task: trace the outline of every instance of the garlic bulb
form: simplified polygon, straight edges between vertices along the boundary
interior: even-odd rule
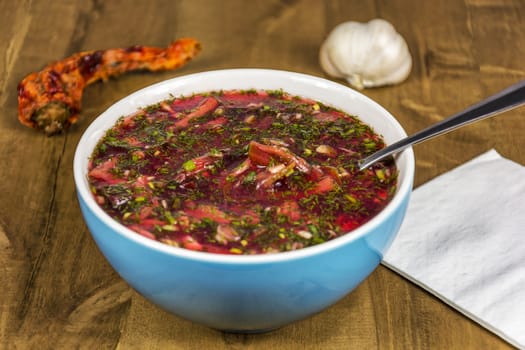
[[[390,23],[381,19],[374,19],[366,23],[361,23],[352,21],[341,23],[332,30],[322,45],[320,51],[319,58],[321,66],[326,73],[333,77],[346,79],[353,86],[359,89],[399,83],[405,80],[409,75],[412,65],[412,59],[406,42]]]

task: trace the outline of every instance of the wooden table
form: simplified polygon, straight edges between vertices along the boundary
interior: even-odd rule
[[[318,63],[318,49],[328,32],[338,23],[348,20],[365,21],[377,17],[388,19],[407,40],[414,60],[414,66],[409,79],[400,85],[363,91],[392,112],[410,133],[437,121],[490,94],[525,77],[525,2],[519,0],[367,1],[356,0],[322,1],[309,0],[263,1],[225,0],[151,1],[17,1],[1,0],[0,5],[0,176],[0,341],[2,349],[48,348],[193,349],[349,349],[390,348],[493,349],[510,347],[502,340],[388,269],[381,266],[356,290],[334,306],[315,316],[267,334],[253,335],[224,334],[170,315],[147,302],[120,279],[98,251],[83,222],[76,199],[72,171],[73,153],[82,133],[93,119],[111,104],[135,90],[168,78],[211,69],[246,67],[274,68],[325,76]],[[182,69],[158,74],[138,73],[90,86],[85,92],[80,122],[64,134],[49,138],[17,122],[17,84],[29,72],[38,70],[51,61],[65,57],[77,51],[127,46],[137,44],[164,46],[173,39],[186,36],[195,37],[203,43],[203,54]],[[417,167],[415,185],[419,185],[491,148],[495,148],[504,156],[525,165],[525,108],[463,128],[448,135],[416,146]]]

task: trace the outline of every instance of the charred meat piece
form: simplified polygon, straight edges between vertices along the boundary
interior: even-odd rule
[[[131,71],[139,70],[158,71],[175,69],[183,65],[199,53],[201,45],[195,39],[185,38],[173,42],[166,48],[139,46],[95,51],[81,52],[59,61],[52,63],[39,72],[32,73],[25,77],[18,85],[18,118],[22,124],[42,131],[49,135],[60,133],[76,122],[80,114],[82,93],[85,87],[94,82],[101,80],[105,81],[109,78]]]

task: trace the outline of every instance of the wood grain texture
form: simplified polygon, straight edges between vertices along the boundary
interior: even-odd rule
[[[410,133],[441,119],[514,82],[525,78],[525,2],[518,0],[447,0],[436,2],[412,0],[385,1],[336,0],[323,2],[312,0],[254,1],[232,0],[86,1],[0,0],[0,164],[0,349],[167,349],[507,349],[508,344],[414,285],[381,266],[357,289],[334,306],[315,316],[267,334],[253,335],[226,334],[194,324],[158,309],[129,288],[108,265],[90,237],[76,202],[72,171],[74,149],[83,131],[94,118],[112,103],[133,91],[161,80],[189,73],[219,68],[258,67],[291,70],[325,77],[318,63],[318,49],[328,32],[338,23],[348,20],[366,21],[378,16],[390,20],[407,41],[415,63],[410,78],[403,84],[363,91],[394,114]],[[84,95],[80,122],[63,135],[47,137],[20,125],[17,120],[16,85],[26,74],[77,51],[142,44],[164,46],[174,38],[193,36],[203,43],[203,53],[188,65],[176,71],[155,74],[137,73],[88,87]],[[416,146],[416,186],[491,148],[515,161],[525,165],[525,110],[521,109],[464,128],[448,135]]]

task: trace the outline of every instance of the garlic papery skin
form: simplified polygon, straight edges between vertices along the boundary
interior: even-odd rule
[[[374,19],[366,23],[350,21],[339,24],[331,31],[321,46],[319,56],[320,65],[327,74],[333,77],[346,79],[350,85],[358,89],[388,85],[400,83],[406,79],[410,73],[412,66],[412,59],[406,42],[390,23],[382,19]]]

